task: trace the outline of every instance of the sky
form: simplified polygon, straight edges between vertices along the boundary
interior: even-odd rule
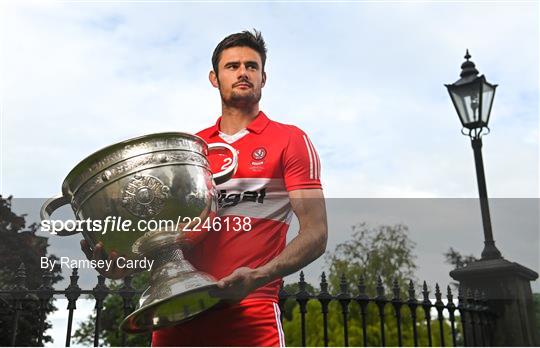
[[[538,247],[539,147],[538,133],[539,23],[538,2],[233,2],[59,2],[4,1],[0,6],[0,194],[24,198],[45,199],[58,193],[65,175],[83,158],[100,148],[128,138],[160,131],[195,132],[214,123],[220,112],[219,94],[208,82],[211,54],[217,42],[230,33],[253,28],[261,30],[268,45],[267,80],[260,107],[271,119],[300,126],[310,137],[320,156],[325,196],[335,199],[360,198],[385,203],[375,212],[362,203],[355,218],[378,223],[387,221],[408,222],[419,253],[419,276],[437,280],[441,268],[447,273],[440,254],[451,244],[466,253],[479,254],[483,243],[479,208],[472,202],[478,195],[473,156],[469,139],[460,134],[461,125],[444,85],[458,80],[465,49],[469,49],[478,70],[498,86],[490,121],[491,133],[484,138],[483,154],[489,196],[497,199],[492,205],[495,237],[505,256],[538,271]],[[328,217],[335,232],[330,237],[330,247],[347,239],[352,220],[342,218],[338,210]],[[397,200],[393,209],[382,199],[430,198],[419,205]],[[410,208],[426,209],[425,202],[435,202],[429,219]],[[433,223],[455,215],[453,221],[434,232]],[[436,262],[444,268],[429,267]],[[525,215],[519,204],[526,204]]]

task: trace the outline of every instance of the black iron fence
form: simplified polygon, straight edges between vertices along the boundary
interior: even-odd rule
[[[332,302],[339,304],[339,314],[342,327],[342,342],[338,345],[349,346],[351,323],[350,319],[353,314],[360,319],[361,333],[361,343],[365,346],[369,345],[368,321],[373,319],[373,312],[367,308],[375,306],[378,325],[377,335],[381,346],[386,346],[389,333],[385,331],[389,323],[387,307],[391,309],[398,346],[407,345],[420,346],[420,337],[419,328],[422,327],[427,337],[427,345],[432,346],[434,342],[432,328],[433,324],[438,326],[438,345],[492,346],[492,334],[495,318],[489,307],[484,295],[474,291],[461,289],[456,300],[448,286],[445,301],[437,283],[435,289],[435,300],[430,299],[430,294],[426,282],[423,283],[421,299],[417,297],[414,283],[410,281],[407,289],[401,289],[397,281],[392,282],[391,296],[388,296],[380,276],[377,280],[375,297],[370,297],[366,291],[366,282],[364,277],[360,277],[355,291],[350,292],[346,278],[342,275],[339,287],[339,293],[331,295],[325,273],[321,277],[320,290],[316,295],[308,292],[303,272],[301,272],[296,294],[287,293],[283,287],[279,294],[279,304],[283,314],[288,301],[296,301],[299,306],[301,345],[306,346],[310,333],[307,328],[308,302],[314,301],[319,303],[318,313],[322,316],[320,324],[322,328],[324,346],[329,346],[329,315]],[[25,284],[26,280],[25,268],[22,264],[18,270],[15,283],[11,289],[0,289],[0,311],[8,312],[11,323],[5,322],[1,325],[10,325],[10,340],[12,347],[18,344],[18,327],[24,303],[32,303],[38,310],[38,345],[43,345],[43,338],[47,309],[55,295],[64,296],[68,301],[68,316],[65,345],[69,347],[72,339],[73,317],[77,301],[81,295],[89,295],[94,298],[96,311],[94,337],[94,346],[98,346],[102,330],[100,326],[104,302],[107,296],[121,296],[123,303],[123,310],[125,317],[134,310],[134,300],[142,291],[131,286],[131,277],[125,278],[121,287],[117,289],[108,289],[103,276],[98,276],[98,284],[92,290],[84,290],[79,287],[77,269],[73,269],[69,286],[63,290],[56,290],[51,287],[51,274],[44,274],[42,285],[36,289],[28,289]],[[412,332],[412,340],[404,342],[403,338],[404,322]],[[127,334],[122,333],[121,342],[126,345]],[[451,342],[447,342],[447,336],[451,337]],[[402,298],[402,292],[408,295]],[[351,313],[356,309],[360,313]]]

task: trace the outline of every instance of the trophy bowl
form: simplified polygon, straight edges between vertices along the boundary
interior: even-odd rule
[[[92,249],[100,241],[106,253],[114,251],[127,260],[134,261],[146,259],[154,260],[150,276],[150,284],[141,297],[137,309],[122,322],[121,327],[124,331],[132,333],[145,332],[177,324],[190,319],[217,304],[220,300],[209,295],[215,286],[215,279],[208,274],[198,271],[183,257],[182,250],[187,250],[203,240],[210,229],[191,227],[194,221],[211,221],[216,215],[218,194],[216,186],[230,179],[235,173],[238,162],[237,152],[229,145],[222,143],[208,144],[200,137],[188,133],[169,132],[145,135],[114,144],[95,152],[76,165],[62,183],[62,194],[46,201],[41,208],[41,220],[49,220],[52,213],[61,206],[69,204],[78,220],[102,221],[101,230],[83,229],[81,233]],[[232,156],[232,164],[217,174],[212,175],[207,157],[212,149],[229,150]],[[129,221],[130,229],[118,228],[124,221]],[[58,235],[71,235],[79,232],[59,231]],[[104,232],[108,220],[110,227]]]

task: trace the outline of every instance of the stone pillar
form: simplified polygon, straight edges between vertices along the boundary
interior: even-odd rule
[[[517,263],[508,261],[502,258],[487,260],[479,260],[465,267],[451,271],[450,276],[466,289],[477,289],[485,293],[490,309],[496,314],[495,325],[493,332],[493,343],[498,346],[538,346],[540,342],[536,331],[533,301],[530,283],[538,278],[538,273]]]

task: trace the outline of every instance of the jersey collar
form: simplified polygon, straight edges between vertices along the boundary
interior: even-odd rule
[[[259,134],[264,130],[270,121],[268,117],[261,111],[260,110],[258,114],[255,118],[246,128],[249,131],[254,133]],[[216,123],[212,128],[212,132],[211,134],[212,136],[220,134],[219,133],[219,128],[220,122],[222,117],[219,117]]]

